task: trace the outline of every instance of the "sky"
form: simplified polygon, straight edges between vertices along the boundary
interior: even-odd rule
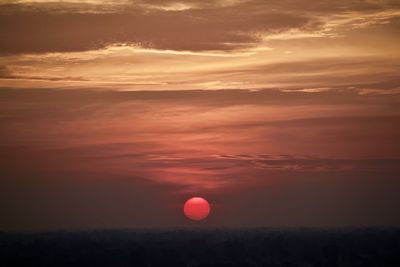
[[[301,0],[218,0],[202,1],[152,0],[22,1],[2,0],[0,4],[0,217],[0,231],[36,231],[66,229],[97,229],[195,227],[295,227],[400,226],[400,80],[400,2],[396,0]],[[183,202],[193,196],[202,196],[209,200],[212,208],[210,216],[202,222],[191,222],[182,214]]]

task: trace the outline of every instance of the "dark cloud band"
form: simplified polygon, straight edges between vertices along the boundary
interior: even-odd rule
[[[75,51],[83,51],[101,48],[113,44],[128,44],[157,49],[188,50],[196,51],[205,50],[233,50],[252,46],[259,41],[259,32],[277,32],[293,28],[304,27],[310,20],[302,16],[277,12],[262,12],[254,13],[236,8],[230,8],[214,10],[190,10],[183,12],[147,11],[135,8],[121,13],[50,13],[45,10],[25,10],[15,9],[10,12],[3,10],[0,14],[0,52],[4,54],[11,53],[33,53]]]

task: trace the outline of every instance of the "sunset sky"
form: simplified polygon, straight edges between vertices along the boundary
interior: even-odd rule
[[[194,0],[184,1],[156,0],[16,1],[2,0],[0,4],[0,213],[0,230],[31,230],[168,227],[283,227],[400,226],[400,0]],[[194,195],[208,198],[212,208],[210,217],[201,223],[188,221],[182,214],[183,202]]]

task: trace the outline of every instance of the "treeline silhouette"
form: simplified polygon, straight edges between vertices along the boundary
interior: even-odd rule
[[[195,267],[212,266],[236,266],[240,267],[255,266],[300,266],[304,267],[323,266],[329,267],[338,266],[365,267],[374,266],[381,267],[400,266],[400,229],[339,229],[333,230],[311,229],[282,230],[254,229],[246,230],[198,230],[98,231],[68,232],[64,231],[43,233],[0,233],[0,266],[52,266],[56,267],[71,266],[107,266],[111,267],[126,266],[170,266],[174,267],[185,266]]]

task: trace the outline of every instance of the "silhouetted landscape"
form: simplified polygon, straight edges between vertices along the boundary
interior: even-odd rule
[[[114,231],[110,230],[71,232],[62,231],[42,233],[0,233],[0,240],[1,266],[146,266],[283,266],[381,266],[400,266],[400,229],[338,229],[334,230],[312,229],[284,229],[205,230],[146,230],[136,231],[124,230]]]

